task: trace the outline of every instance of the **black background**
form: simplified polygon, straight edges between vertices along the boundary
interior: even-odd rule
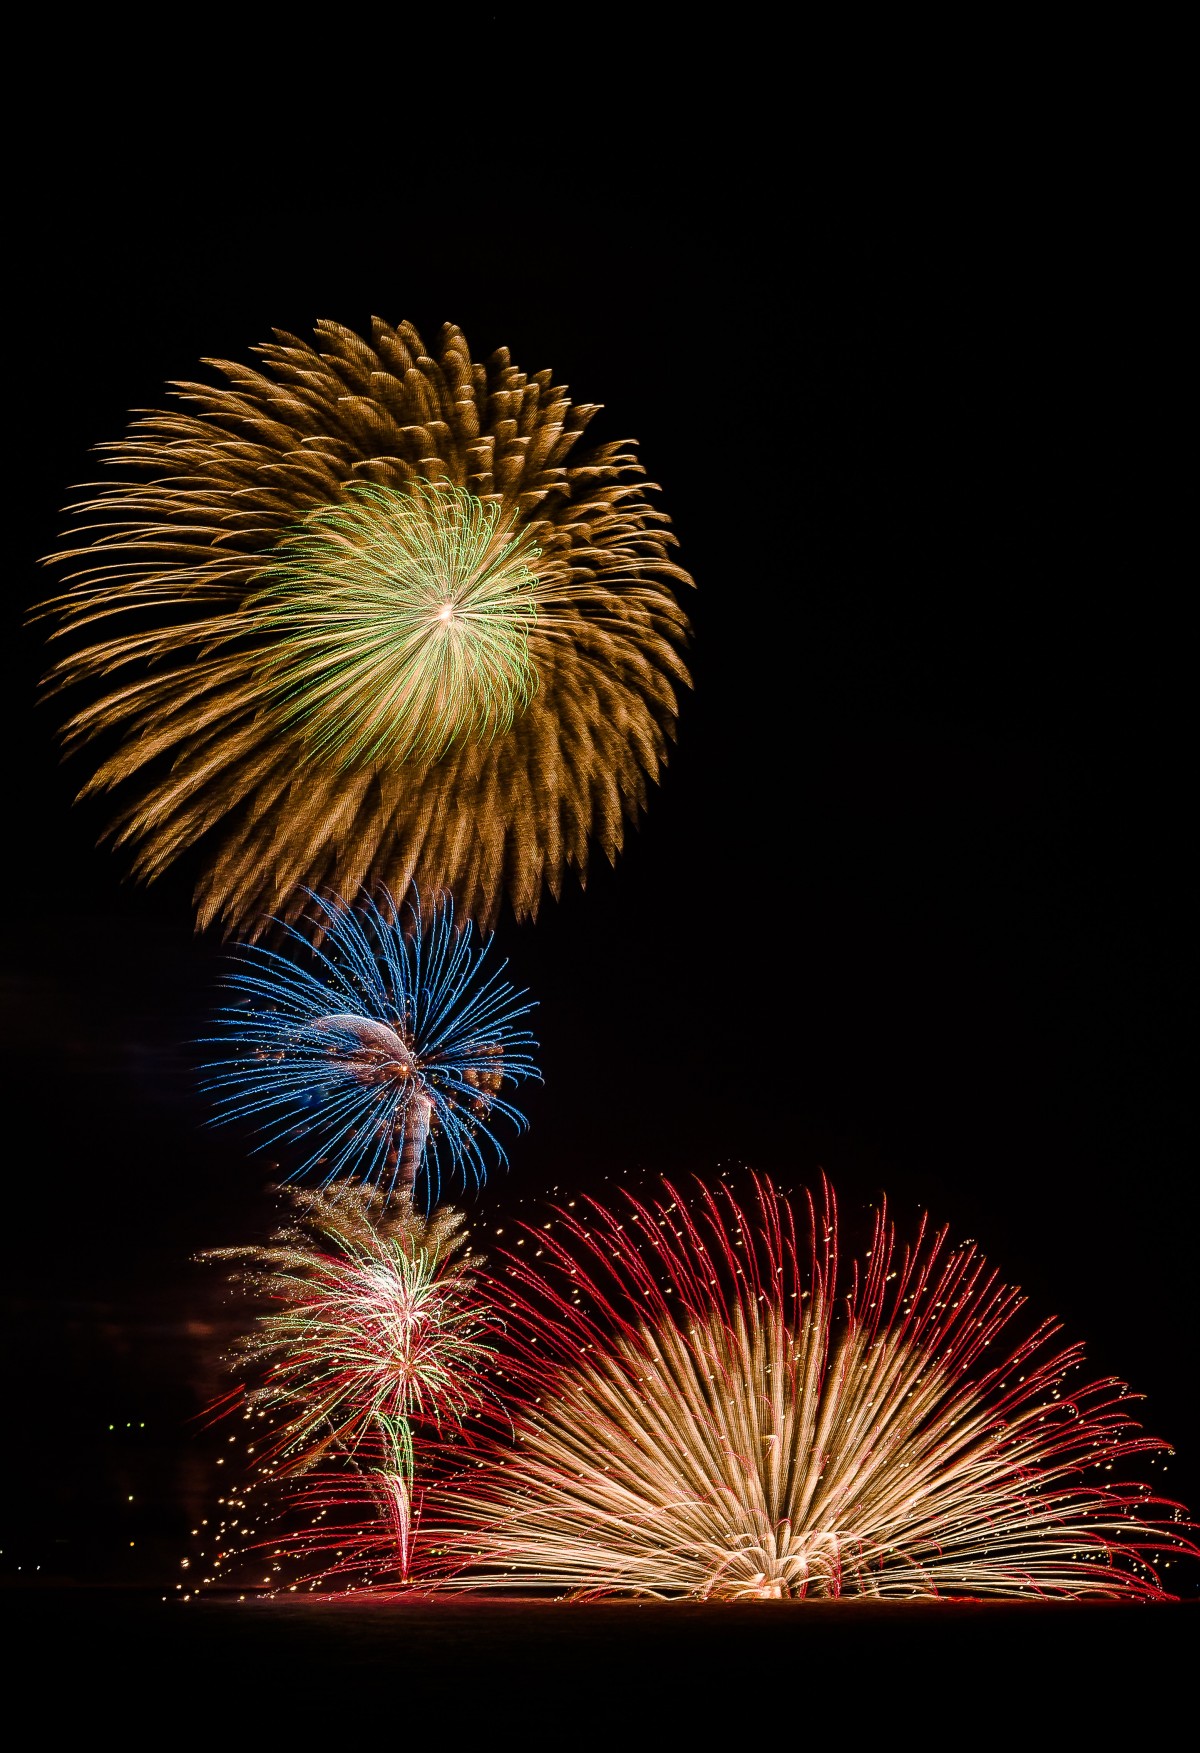
[[[902,1226],[923,1207],[983,1248],[1090,1356],[1146,1394],[1146,1423],[1179,1446],[1166,1483],[1200,1500],[1200,1444],[1192,1379],[1194,1214],[1186,1063],[1192,894],[1186,589],[1193,547],[1183,514],[1183,268],[1168,116],[1066,113],[1038,137],[999,111],[997,135],[963,158],[953,134],[901,172],[889,136],[850,170],[849,133],[792,135],[778,100],[728,113],[706,83],[633,81],[605,108],[535,95],[477,107],[469,140],[397,116],[386,153],[301,104],[302,123],[248,132],[213,100],[91,90],[81,69],[78,90],[53,98],[11,215],[18,311],[9,329],[7,562],[14,619],[5,647],[10,850],[3,866],[10,1411],[3,1578],[155,1584],[172,1591],[190,1522],[212,1489],[211,1454],[188,1421],[220,1383],[216,1360],[231,1318],[196,1248],[257,1237],[269,1225],[268,1168],[235,1136],[208,1133],[187,1042],[203,1031],[223,963],[220,943],[193,935],[186,867],[146,893],[124,883],[121,855],[95,847],[104,812],[70,802],[86,770],[58,765],[55,706],[34,705],[45,647],[19,617],[50,586],[35,564],[54,545],[67,486],[94,473],[88,452],[208,354],[239,359],[275,325],[304,334],[316,318],[460,323],[477,358],[504,343],[526,371],[549,365],[580,399],[604,402],[597,438],[636,436],[695,578],[693,672],[670,768],[619,862],[499,939],[516,978],[536,994],[545,1086],[529,1097],[531,1129],[473,1209],[482,1233],[517,1200],[630,1172],[706,1173],[741,1160],[797,1187],[826,1167],[852,1227],[884,1190]]]

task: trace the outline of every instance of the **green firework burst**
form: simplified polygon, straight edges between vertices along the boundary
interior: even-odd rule
[[[403,489],[355,485],[341,505],[318,508],[282,540],[259,575],[262,587],[248,608],[272,638],[267,664],[272,690],[289,722],[300,723],[318,752],[350,760],[436,760],[463,739],[488,740],[507,729],[533,696],[538,677],[528,654],[528,637],[537,616],[538,579],[528,567],[541,551],[503,519],[499,503],[487,503],[452,485],[420,480]]]

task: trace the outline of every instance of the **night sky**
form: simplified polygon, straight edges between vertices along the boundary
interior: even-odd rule
[[[903,1227],[927,1207],[1086,1343],[1094,1373],[1120,1375],[1146,1396],[1146,1424],[1179,1447],[1165,1483],[1200,1503],[1200,1443],[1193,1382],[1195,1216],[1186,1060],[1192,911],[1182,463],[1176,428],[1183,297],[1167,206],[1119,176],[991,169],[941,197],[831,204],[752,135],[720,149],[681,111],[680,134],[639,174],[540,179],[523,194],[484,174],[461,200],[427,193],[398,169],[374,193],[359,170],[297,190],[265,141],[227,164],[199,158],[154,175],[76,154],[69,189],[33,185],[19,216],[19,311],[9,334],[9,599],[4,947],[10,1413],[2,1577],[174,1584],[190,1518],[211,1487],[210,1450],[190,1421],[222,1383],[216,1362],[231,1316],[196,1249],[257,1238],[271,1225],[270,1167],[239,1134],[208,1131],[189,1043],[206,1030],[224,961],[219,940],[194,935],[187,865],[147,892],[128,884],[122,854],[97,845],[104,807],[71,804],[88,766],[59,764],[55,705],[35,704],[45,646],[20,616],[51,584],[35,562],[55,544],[67,487],[94,474],[89,452],[207,354],[239,359],[275,325],[303,335],[317,318],[460,323],[477,359],[499,346],[603,407],[594,438],[636,437],[695,580],[693,678],[667,774],[620,859],[498,937],[514,978],[535,994],[543,1076],[509,1169],[469,1204],[481,1235],[517,1201],[630,1173],[706,1174],[741,1161],[797,1188],[826,1168],[854,1235],[883,1191]]]

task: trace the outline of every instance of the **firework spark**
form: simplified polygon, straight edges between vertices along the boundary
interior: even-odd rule
[[[218,1096],[218,1119],[253,1119],[267,1144],[303,1140],[314,1146],[295,1174],[320,1166],[327,1181],[349,1170],[408,1194],[424,1170],[436,1200],[444,1173],[482,1182],[486,1174],[485,1148],[507,1161],[490,1123],[494,1115],[523,1127],[523,1115],[499,1094],[503,1084],[539,1076],[528,1051],[534,1038],[513,1024],[533,1008],[526,995],[483,967],[487,949],[473,950],[471,926],[456,930],[450,900],[436,902],[426,925],[416,894],[402,909],[385,893],[381,906],[366,900],[358,914],[314,896],[308,934],[284,925],[285,938],[300,947],[311,967],[261,945],[242,945],[232,985],[249,1003],[226,1006],[221,1018],[237,1052],[213,1063],[207,1085]]]
[[[1025,1301],[969,1246],[953,1249],[923,1221],[913,1246],[899,1247],[883,1209],[865,1260],[839,1279],[835,1203],[809,1207],[804,1265],[792,1209],[767,1182],[759,1181],[749,1211],[725,1187],[688,1202],[665,1182],[662,1196],[615,1213],[591,1203],[587,1222],[563,1211],[536,1235],[550,1274],[515,1255],[492,1288],[518,1345],[512,1375],[524,1398],[515,1451],[498,1442],[489,1474],[446,1508],[457,1522],[463,1585],[708,1598],[772,1598],[820,1595],[1002,1595],[1159,1597],[1164,1591],[1149,1559],[1196,1550],[1185,1540],[1178,1509],[1113,1470],[1165,1448],[1130,1422],[1128,1390],[1112,1379],[1076,1385],[1081,1347],[1055,1348],[1051,1320],[1015,1342],[1006,1331]]]
[[[585,876],[591,840],[612,859],[664,762],[687,672],[680,655],[688,627],[672,588],[692,581],[669,557],[675,540],[628,441],[575,452],[596,407],[575,405],[547,371],[527,378],[501,349],[485,367],[472,363],[460,330],[446,325],[434,359],[414,329],[375,322],[371,344],[332,322],[318,324],[315,346],[286,335],[259,349],[263,369],[210,360],[227,385],[176,384],[179,407],[141,414],[126,437],[105,448],[122,478],[94,485],[73,509],[82,524],[57,560],[71,568],[69,589],[44,607],[74,645],[52,678],[103,690],[65,726],[67,748],[116,738],[84,793],[137,788],[113,830],[147,881],[199,840],[208,850],[196,897],[201,924],[220,919],[256,934],[267,915],[299,916],[305,889],[450,888],[467,916],[490,925],[506,892],[520,917],[535,913],[544,883],[557,895],[567,867]]]

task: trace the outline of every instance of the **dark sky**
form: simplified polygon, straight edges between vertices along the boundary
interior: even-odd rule
[[[836,201],[750,133],[717,155],[685,130],[641,166],[514,186],[482,173],[461,196],[421,194],[411,173],[336,174],[299,187],[267,144],[155,175],[75,154],[68,188],[32,187],[21,220],[19,311],[10,335],[10,467],[9,822],[3,964],[9,1129],[10,1294],[18,1435],[2,1565],[64,1576],[173,1578],[184,1515],[206,1488],[189,1420],[213,1386],[219,1297],[191,1251],[263,1232],[267,1170],[236,1137],[208,1134],[186,1044],[204,1028],[222,962],[219,943],[193,935],[187,869],[146,893],[125,884],[121,855],[95,847],[103,812],[70,804],[86,769],[59,767],[53,710],[33,703],[44,649],[17,616],[42,590],[35,559],[53,546],[67,486],[92,474],[88,451],[208,353],[239,359],[275,325],[303,333],[318,318],[460,323],[477,358],[505,343],[524,370],[551,367],[579,398],[605,404],[596,437],[636,436],[694,575],[694,676],[666,779],[620,861],[501,939],[515,976],[538,996],[545,1087],[529,1100],[531,1129],[475,1208],[483,1226],[512,1200],[630,1170],[702,1173],[740,1159],[795,1187],[825,1166],[853,1220],[884,1190],[903,1223],[927,1205],[1086,1341],[1095,1372],[1120,1374],[1147,1395],[1146,1421],[1180,1446],[1167,1483],[1200,1501],[1200,1441],[1192,1389],[1194,1202],[1186,1062],[1192,909],[1185,693],[1183,470],[1177,427],[1184,312],[1170,203],[1099,158],[1085,174],[996,163],[933,192]]]

